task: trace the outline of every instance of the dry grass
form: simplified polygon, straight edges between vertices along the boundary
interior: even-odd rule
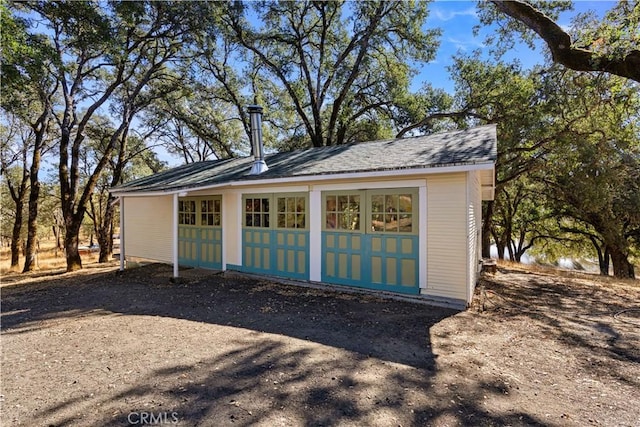
[[[64,252],[56,249],[54,241],[44,241],[40,243],[40,248],[37,253],[36,260],[36,270],[41,271],[51,270],[52,271],[62,269],[66,267],[66,260],[64,256]],[[10,248],[4,247],[0,249],[0,276],[12,275],[21,272],[24,266],[25,258],[22,254],[20,254],[18,267],[11,268],[11,255]],[[98,262],[98,253],[92,253],[81,256],[84,266]]]
[[[640,279],[622,279],[611,276],[602,276],[596,273],[565,269],[556,267],[532,264],[531,265],[514,262],[507,260],[498,260],[498,267],[505,270],[528,273],[536,273],[542,275],[548,275],[577,280],[594,282],[603,285],[632,286],[630,287],[640,288]]]

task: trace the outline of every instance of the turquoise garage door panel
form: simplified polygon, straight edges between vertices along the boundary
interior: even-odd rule
[[[411,294],[419,294],[418,273],[418,236],[410,235],[369,234],[342,232],[330,232],[324,231],[322,235],[322,281],[324,282]]]
[[[277,230],[268,229],[264,230],[243,228],[243,270],[248,272],[309,280],[309,231]]]
[[[204,227],[178,226],[178,260],[180,265],[216,269],[222,269],[222,229],[219,227]]]

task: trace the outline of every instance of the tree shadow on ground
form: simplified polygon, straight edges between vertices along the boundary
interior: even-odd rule
[[[618,369],[625,363],[640,363],[640,338],[636,324],[626,324],[616,320],[616,314],[639,304],[634,293],[627,293],[623,287],[613,292],[604,285],[584,284],[574,280],[548,274],[525,273],[515,270],[503,270],[512,276],[487,276],[480,284],[487,293],[491,309],[496,311],[505,319],[527,318],[537,323],[541,334],[561,342],[568,348],[578,351],[583,364],[591,371],[637,387],[640,386],[638,378],[631,378],[627,375],[618,374]],[[517,275],[524,275],[528,279],[519,281],[517,285],[510,283]]]
[[[430,329],[440,321],[456,314],[454,310],[382,298],[365,294],[358,295],[277,284],[267,281],[211,276],[180,285],[157,279],[171,272],[168,266],[153,265],[118,274],[112,273],[85,276],[71,283],[62,276],[51,281],[3,288],[2,335],[22,334],[48,328],[51,321],[117,314],[178,319],[247,330],[224,341],[225,349],[192,363],[177,360],[157,368],[149,367],[135,383],[82,399],[70,396],[41,410],[34,418],[37,424],[66,425],[90,424],[103,426],[141,424],[139,414],[146,413],[176,415],[180,425],[408,425],[451,424],[496,425],[544,425],[535,417],[514,409],[509,413],[491,413],[482,406],[487,395],[504,395],[504,389],[500,381],[461,385],[455,390],[435,388],[434,378],[438,373],[437,357],[431,349]],[[309,346],[308,342],[321,344],[325,350]],[[295,338],[294,342],[277,339],[273,336]]]
[[[356,352],[366,356],[419,368],[434,369],[434,363],[429,344],[429,327],[441,320],[456,314],[456,310],[382,298],[372,294],[352,294],[273,283],[267,280],[256,280],[239,277],[226,278],[215,274],[195,281],[171,285],[168,280],[156,281],[148,279],[163,276],[171,271],[169,266],[153,264],[120,274],[111,273],[89,277],[69,287],[62,276],[45,286],[38,283],[3,288],[2,331],[8,335],[44,326],[39,320],[80,316],[99,310],[115,313],[169,317],[207,323],[231,326],[307,340]]]

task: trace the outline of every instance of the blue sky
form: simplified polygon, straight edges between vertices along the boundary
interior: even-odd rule
[[[440,39],[440,47],[434,61],[421,67],[420,73],[414,80],[413,89],[418,90],[424,81],[430,82],[434,87],[442,88],[451,93],[453,92],[453,82],[450,81],[447,68],[452,62],[451,58],[457,52],[470,53],[479,48],[484,55],[488,54],[489,47],[484,44],[485,36],[493,30],[489,27],[482,27],[479,36],[473,36],[473,27],[479,23],[476,13],[476,1],[445,1],[431,2],[429,16],[427,23],[428,28],[438,27],[442,29],[442,35]],[[615,1],[574,1],[574,11],[562,13],[558,22],[563,28],[568,28],[572,18],[577,13],[592,10],[601,16],[614,5]],[[516,50],[509,53],[508,58],[518,58],[524,67],[528,68],[543,62],[543,56],[542,43],[540,42],[537,49],[533,51],[524,45],[517,45]]]

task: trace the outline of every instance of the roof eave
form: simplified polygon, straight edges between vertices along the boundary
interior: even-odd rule
[[[427,167],[417,168],[390,169],[369,171],[362,171],[299,175],[284,177],[263,178],[255,177],[251,179],[231,181],[203,186],[183,186],[158,190],[130,189],[119,191],[113,188],[111,192],[114,197],[134,196],[138,197],[149,196],[166,196],[184,192],[189,192],[236,187],[249,187],[257,185],[286,184],[297,182],[309,182],[335,180],[372,178],[376,179],[392,177],[403,177],[419,175],[427,175],[439,173],[448,173],[463,172],[475,170],[495,170],[495,161],[484,161],[482,162],[473,162],[437,165],[431,165]]]

